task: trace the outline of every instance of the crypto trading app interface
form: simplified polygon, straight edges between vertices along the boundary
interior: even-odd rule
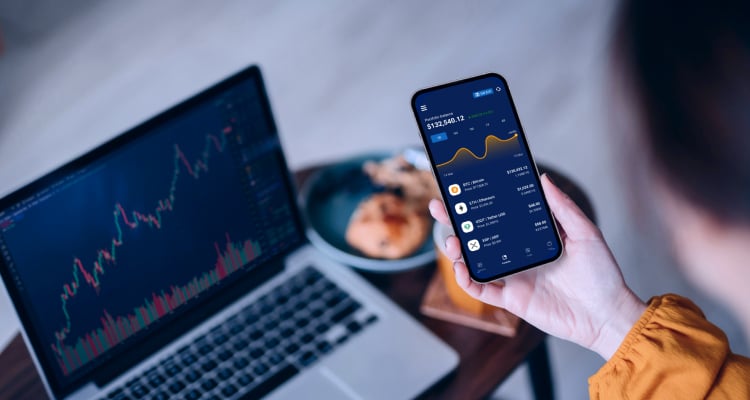
[[[79,170],[73,172],[22,201],[0,211],[0,251],[28,308],[39,339],[62,384],[100,365],[108,356],[132,348],[147,333],[164,326],[164,322],[190,311],[203,300],[300,239],[286,185],[278,139],[263,108],[263,99],[257,82],[248,79],[167,121],[163,121],[148,133]]]
[[[423,91],[415,96],[413,106],[440,185],[464,251],[464,256],[476,279],[484,281],[546,262],[557,257],[560,250],[560,244],[532,162],[504,80],[493,74],[474,79]]]

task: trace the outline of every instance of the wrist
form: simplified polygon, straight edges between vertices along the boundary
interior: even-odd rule
[[[648,306],[627,288],[616,302],[613,303],[614,307],[609,314],[609,318],[605,320],[600,329],[597,336],[592,344],[591,349],[601,355],[605,360],[609,360],[613,356],[624,340],[627,335],[639,319]]]

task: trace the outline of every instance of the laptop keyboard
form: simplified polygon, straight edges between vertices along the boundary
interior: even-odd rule
[[[367,310],[347,293],[312,267],[307,267],[227,320],[178,350],[142,374],[108,393],[106,399],[164,399],[176,397],[187,399],[214,399],[225,398],[256,399],[264,396],[347,341],[350,337],[367,328],[378,319],[375,314]]]

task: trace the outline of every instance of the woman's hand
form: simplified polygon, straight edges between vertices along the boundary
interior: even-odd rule
[[[454,235],[448,238],[446,244],[447,255],[453,260],[457,283],[471,296],[483,302],[506,309],[547,333],[573,342],[595,351],[607,360],[612,356],[628,332],[639,318],[647,306],[626,286],[620,270],[599,230],[570,198],[554,185],[545,174],[542,178],[542,184],[550,207],[560,227],[565,249],[561,258],[553,263],[515,274],[493,283],[481,284],[471,280],[462,258],[459,240]],[[438,199],[430,202],[430,211],[435,219],[444,224],[451,224],[444,206]]]

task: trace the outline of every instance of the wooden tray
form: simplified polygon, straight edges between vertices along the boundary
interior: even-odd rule
[[[424,315],[481,330],[509,337],[514,337],[520,322],[520,318],[503,309],[489,306],[485,307],[482,313],[476,314],[465,311],[455,305],[448,295],[441,275],[437,270],[433,275],[421,303],[420,310]]]

